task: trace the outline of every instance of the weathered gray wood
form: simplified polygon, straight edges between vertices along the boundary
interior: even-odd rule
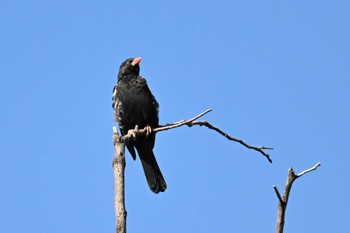
[[[126,222],[127,212],[125,206],[125,185],[124,178],[125,164],[126,166],[125,159],[125,141],[121,140],[121,136],[117,132],[116,127],[113,127],[113,137],[115,152],[113,162],[114,177],[115,185],[115,193],[114,202],[116,217],[116,233],[126,233]]]

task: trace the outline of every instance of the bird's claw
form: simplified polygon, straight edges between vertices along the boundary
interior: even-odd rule
[[[132,129],[128,130],[128,134],[130,134],[132,136],[133,140],[136,140],[138,131],[138,124],[137,126],[136,124],[135,129]]]
[[[148,125],[144,128],[146,132],[146,137],[147,137],[152,133],[152,129],[150,125],[149,127]]]

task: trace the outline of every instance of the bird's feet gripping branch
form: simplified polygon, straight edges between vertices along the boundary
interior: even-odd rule
[[[138,135],[143,133],[144,131],[146,138],[153,133],[153,130],[151,126],[147,125],[145,127],[142,131],[142,132],[139,131],[138,126],[137,124],[134,129],[132,129],[128,130],[128,134],[131,135],[132,139],[135,140],[136,140],[137,136]]]

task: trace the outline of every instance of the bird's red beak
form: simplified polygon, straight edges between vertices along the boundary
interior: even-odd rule
[[[136,57],[138,58],[134,58],[134,59],[131,64],[133,65],[131,66],[134,66],[140,63],[142,59],[141,57]]]

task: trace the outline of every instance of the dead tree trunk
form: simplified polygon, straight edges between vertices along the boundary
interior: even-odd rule
[[[127,212],[125,206],[125,191],[124,172],[126,164],[125,161],[125,142],[122,141],[121,138],[117,132],[116,127],[113,127],[113,137],[115,152],[113,161],[112,165],[114,170],[115,192],[114,202],[116,217],[116,233],[126,233],[126,220]]]
[[[279,199],[278,206],[277,220],[276,227],[276,233],[283,233],[285,220],[285,215],[288,201],[290,192],[294,181],[298,178],[307,173],[314,170],[322,164],[318,163],[313,167],[302,172],[298,174],[295,174],[293,168],[288,169],[288,175],[287,180],[284,191],[283,196],[281,196],[275,184],[273,187],[278,198]]]

